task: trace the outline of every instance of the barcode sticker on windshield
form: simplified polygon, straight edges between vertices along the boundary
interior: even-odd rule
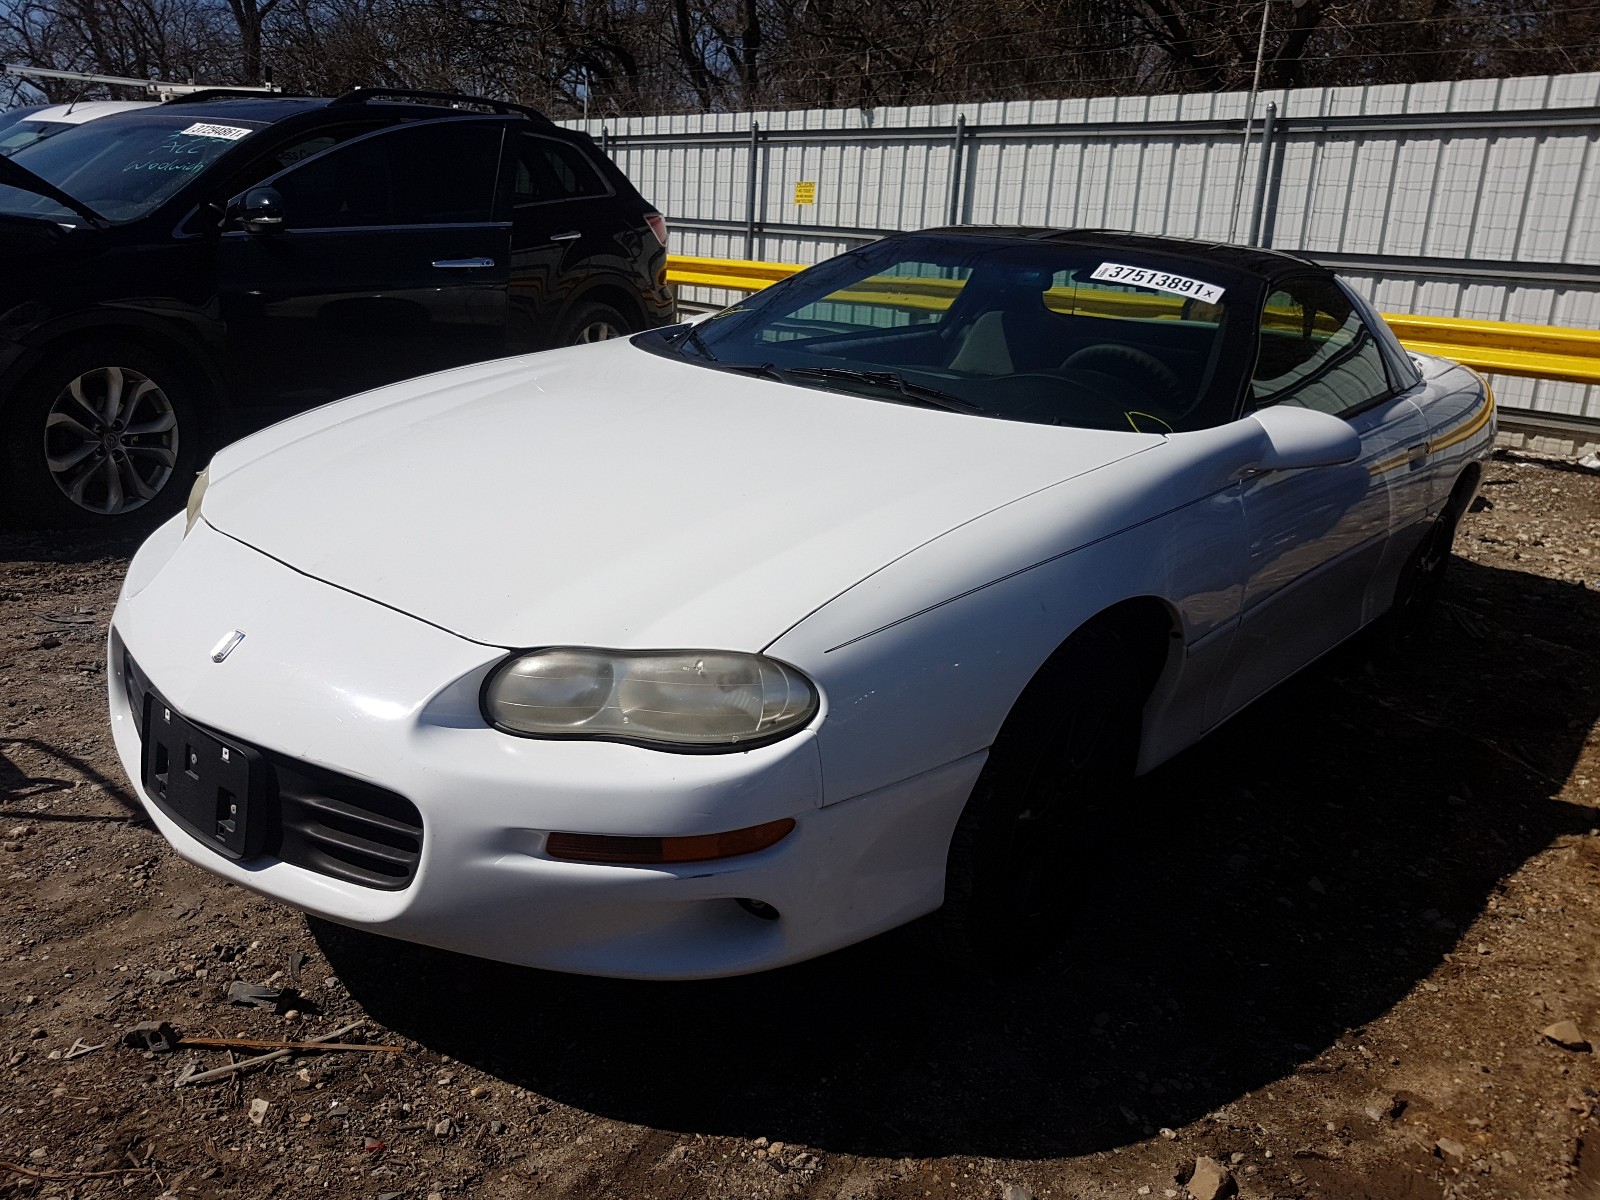
[[[1093,279],[1127,284],[1194,298],[1210,303],[1217,303],[1225,293],[1225,288],[1195,279],[1150,269],[1110,262],[1102,264],[1091,273]]]
[[[202,123],[194,123],[178,132],[184,135],[215,138],[232,141],[242,139],[253,132],[251,128]]]

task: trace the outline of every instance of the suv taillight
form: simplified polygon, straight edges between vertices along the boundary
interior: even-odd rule
[[[664,248],[667,244],[667,225],[666,218],[659,212],[652,211],[645,214],[645,218],[655,236]]]

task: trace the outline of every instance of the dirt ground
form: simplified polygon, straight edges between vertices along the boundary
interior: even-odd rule
[[[959,977],[926,960],[904,932],[781,973],[707,984],[640,984],[546,975],[398,944],[307,919],[181,862],[139,816],[112,752],[104,714],[103,635],[131,544],[69,535],[0,535],[0,1154],[0,1196],[505,1197],[905,1200],[923,1197],[1178,1197],[1199,1155],[1225,1163],[1244,1197],[1600,1197],[1600,1075],[1592,1052],[1559,1047],[1540,1031],[1564,1019],[1600,1037],[1600,474],[1504,457],[1461,530],[1445,607],[1433,627],[1398,654],[1367,644],[1343,650],[1145,780],[1125,809],[1084,819],[1082,928],[1045,973],[1015,980]],[[183,1071],[229,1063],[220,1048],[158,1056],[117,1045],[128,1026],[161,1019],[187,1034],[303,1039],[362,1022],[346,1039],[404,1046],[403,1054],[348,1052],[292,1058],[216,1083],[174,1088]],[[232,981],[297,988],[296,1013],[230,1006],[222,994]]]

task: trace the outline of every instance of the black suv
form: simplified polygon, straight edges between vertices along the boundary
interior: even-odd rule
[[[0,500],[8,515],[46,524],[119,522],[139,509],[174,507],[213,447],[268,420],[371,387],[473,361],[614,336],[671,321],[663,219],[587,136],[518,106],[445,94],[359,89],[334,100],[205,94],[88,123],[0,160]]]

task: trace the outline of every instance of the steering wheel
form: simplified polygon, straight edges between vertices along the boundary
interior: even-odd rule
[[[1143,376],[1154,389],[1149,398],[1175,412],[1185,411],[1186,390],[1177,375],[1164,363],[1147,352],[1123,344],[1105,343],[1085,347],[1073,353],[1061,364],[1062,368],[1092,371],[1132,383],[1137,376]]]

